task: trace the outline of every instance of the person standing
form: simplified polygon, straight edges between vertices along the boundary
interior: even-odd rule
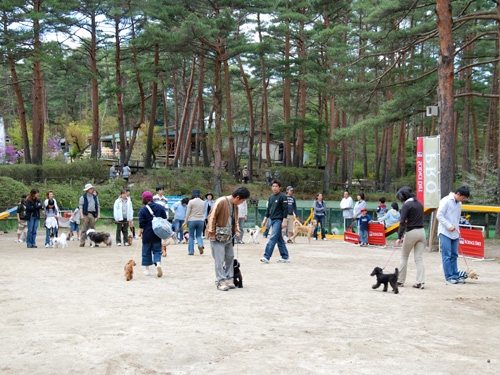
[[[124,180],[128,183],[129,177],[131,173],[131,170],[127,163],[125,164],[122,169],[122,176]]]
[[[40,209],[42,209],[42,203],[39,197],[39,190],[35,188],[32,188],[28,197],[26,201],[26,218],[28,225],[28,230],[26,242],[28,248],[37,248],[36,242],[36,238],[37,230],[39,226],[40,218]]]
[[[239,234],[240,230],[238,223],[238,206],[250,197],[250,191],[245,187],[239,187],[233,191],[231,195],[227,196],[221,197],[215,202],[208,218],[207,232],[215,265],[215,274],[216,278],[215,283],[217,290],[224,291],[235,288],[233,277],[234,248],[233,247],[234,238]],[[217,240],[216,234],[221,230],[229,234],[229,238],[225,241]]]
[[[280,263],[290,263],[289,254],[282,233],[282,228],[286,228],[286,220],[288,213],[288,200],[286,195],[280,191],[281,187],[281,182],[277,179],[273,180],[271,185],[272,193],[268,200],[268,203],[265,216],[260,226],[265,227],[269,219],[270,222],[271,232],[270,239],[266,246],[264,255],[260,260],[264,263],[268,263],[273,253],[275,245],[277,244],[281,257],[277,262]]]
[[[366,208],[362,208],[361,210],[361,214],[359,218],[359,228],[360,246],[368,246],[368,234],[369,224],[371,221],[371,216],[367,214],[367,210]]]
[[[17,239],[16,242],[21,243],[23,242],[23,237],[26,241],[28,228],[26,216],[26,206],[27,194],[23,194],[21,200],[18,205],[16,214],[18,223],[17,235]]]
[[[59,214],[57,209],[55,205],[54,199],[48,199],[47,203],[44,207],[45,224],[44,225],[46,229],[46,234],[45,247],[47,248],[51,245],[55,248],[55,243],[53,242],[53,238],[58,237],[58,220]]]
[[[247,221],[248,215],[248,209],[247,202],[246,200],[239,205],[238,206],[238,224],[240,229],[240,233],[236,241],[237,244],[243,244],[244,228],[245,222]]]
[[[317,240],[318,236],[318,227],[322,228],[321,229],[321,236],[323,241],[327,240],[326,239],[325,234],[325,224],[326,208],[326,203],[323,199],[323,195],[321,193],[317,193],[316,198],[313,204],[314,218],[317,222],[316,227],[314,231],[314,240]]]
[[[246,164],[243,168],[242,172],[243,182],[246,184],[248,184],[249,178],[249,170]]]
[[[365,197],[364,193],[361,192],[357,194],[357,201],[354,207],[353,212],[353,217],[356,221],[356,225],[359,226],[359,220],[358,220],[361,215],[361,210],[362,208],[366,208],[366,204]]]
[[[117,175],[116,170],[115,163],[112,163],[112,164],[109,171],[109,178],[112,179],[116,178],[116,173]]]
[[[122,240],[122,234],[123,236],[123,242],[124,246],[128,246],[128,229],[130,224],[133,220],[133,209],[131,200],[127,196],[127,191],[123,188],[120,193],[120,197],[115,200],[113,208],[113,216],[117,227],[116,230],[116,240],[117,246],[121,246]]]
[[[213,206],[214,202],[214,197],[212,192],[209,192],[205,194],[204,211],[204,234],[206,231],[206,227],[208,223],[208,217]]]
[[[201,256],[204,252],[204,246],[202,237],[203,233],[204,223],[204,214],[205,204],[201,197],[200,190],[194,189],[192,192],[192,198],[187,205],[186,216],[186,220],[189,233],[188,246],[188,255],[194,255],[194,242],[195,236],[197,241],[198,249]]]
[[[290,237],[293,235],[293,229],[295,218],[299,217],[298,216],[296,201],[295,197],[293,196],[294,190],[292,186],[288,186],[286,189],[286,193],[288,204],[287,222],[286,227],[286,232],[285,234],[287,238],[287,243],[293,243]]]
[[[98,198],[96,194],[94,194],[95,188],[90,184],[86,184],[83,190],[85,193],[80,197],[79,202],[80,216],[82,224],[81,229],[80,243],[80,247],[84,247],[86,239],[86,233],[88,229],[95,229],[95,223],[100,217],[100,207]]]
[[[189,198],[185,197],[183,199],[177,202],[173,205],[171,209],[174,215],[175,236],[177,243],[183,242],[184,238],[183,228],[186,215],[187,206],[189,202]]]
[[[161,239],[154,232],[152,226],[152,221],[154,217],[159,217],[166,219],[167,217],[163,207],[153,202],[153,194],[149,191],[144,191],[142,194],[142,201],[144,206],[141,208],[138,215],[139,219],[139,236],[142,237],[142,261],[141,265],[145,267],[144,273],[145,277],[150,275],[149,267],[154,264],[157,268],[157,277],[162,277],[161,258],[162,253],[161,244]]]
[[[43,207],[46,207],[48,204],[49,199],[52,199],[54,202],[55,209],[56,209],[58,213],[60,212],[56,199],[54,198],[54,194],[52,190],[48,190],[46,193],[46,198],[43,203]],[[59,214],[56,216],[57,220],[59,218]]]
[[[438,233],[441,244],[441,251],[443,268],[445,279],[449,284],[464,284],[465,282],[459,277],[457,263],[460,232],[459,224],[461,213],[462,204],[470,195],[468,186],[462,186],[454,192],[450,192],[449,195],[441,199],[437,213],[438,227]]]
[[[160,185],[156,187],[156,193],[153,197],[153,202],[157,204],[158,204],[164,208],[166,212],[167,218],[168,220],[168,201],[166,197],[164,195],[164,186]],[[168,239],[162,239],[162,250],[166,255],[166,250],[168,243]]]
[[[80,227],[79,229],[80,221],[80,212],[79,208],[76,208],[72,213],[70,218],[69,221],[70,227],[70,231],[68,236],[71,241],[75,240],[74,239],[74,234],[75,232],[77,236],[77,240],[80,241]]]
[[[352,197],[350,196],[348,191],[345,191],[343,197],[343,198],[340,203],[340,208],[342,211],[344,222],[344,233],[346,230],[346,228],[349,228],[353,221],[353,213],[354,203]]]
[[[424,289],[425,277],[425,269],[423,261],[423,252],[425,248],[424,213],[424,209],[422,203],[417,200],[411,188],[407,186],[403,186],[396,194],[396,198],[403,203],[400,215],[400,223],[398,231],[398,238],[396,242],[396,246],[402,245],[401,257],[399,269],[398,286],[403,287],[406,278],[408,258],[411,251],[413,250],[417,271],[416,283],[412,287],[419,289]],[[403,241],[402,238],[405,231],[407,231]]]

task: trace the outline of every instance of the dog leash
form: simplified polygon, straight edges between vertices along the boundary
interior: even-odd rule
[[[383,268],[382,269],[384,270],[391,259],[393,255],[397,248],[398,247],[394,247],[394,249],[391,254],[387,261],[386,262]]]

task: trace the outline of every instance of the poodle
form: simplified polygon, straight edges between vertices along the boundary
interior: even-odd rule
[[[383,269],[379,267],[375,267],[370,276],[376,276],[377,280],[376,284],[372,285],[372,289],[376,289],[382,284],[384,284],[384,288],[383,290],[385,293],[388,289],[388,284],[390,284],[393,290],[393,293],[396,294],[399,292],[397,282],[399,272],[398,268],[395,268],[395,272],[392,274],[384,274]]]
[[[136,266],[136,262],[133,260],[129,260],[124,267],[126,281],[130,281],[133,277],[133,267]]]

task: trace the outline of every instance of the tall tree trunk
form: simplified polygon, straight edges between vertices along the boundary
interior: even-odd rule
[[[290,50],[291,46],[290,39],[290,21],[288,18],[285,22],[286,26],[285,41],[285,57],[284,76],[283,99],[284,127],[284,155],[283,166],[292,166],[291,151],[291,135],[290,131],[291,129],[290,125],[291,111],[291,88],[290,65]],[[270,167],[270,160],[268,160],[268,164]],[[287,9],[289,6],[287,3]]]
[[[200,59],[199,79],[198,94],[198,102],[197,100],[198,108],[198,128],[197,136],[198,134],[199,147],[201,150],[203,158],[203,164],[205,167],[209,167],[208,151],[205,133],[205,128],[204,105],[203,99],[205,76],[205,66],[206,58],[204,54],[201,54]]]
[[[120,33],[119,35],[120,27],[120,19],[117,15],[115,19],[115,77],[116,93],[117,113],[118,131],[120,140],[123,140],[124,143],[121,143],[122,149],[124,144],[126,144],[126,133],[124,120],[123,105],[123,96],[121,70],[121,58]],[[115,140],[113,135],[112,143],[115,144]],[[120,151],[120,156],[122,156],[121,149]],[[114,153],[114,146],[113,151]]]
[[[159,75],[161,86],[162,91],[163,113],[163,117],[165,133],[165,167],[168,168],[169,164],[170,143],[169,140],[169,131],[168,110],[167,103],[168,99],[167,96],[163,73]]]
[[[307,72],[306,65],[306,50],[304,30],[304,22],[300,22],[300,28],[301,32],[298,44],[298,50],[299,58],[301,62],[300,67],[299,94],[299,117],[304,123],[298,128],[296,141],[294,150],[293,165],[299,168],[303,167],[304,151],[304,129],[306,117],[306,77]],[[304,9],[301,13],[305,13]],[[325,143],[323,139],[323,143]]]
[[[214,76],[215,84],[214,100],[215,122],[215,139],[213,147],[214,157],[214,169],[213,190],[216,196],[222,196],[222,113],[221,115],[222,107],[222,98],[221,75],[221,59],[216,50],[215,61],[215,78]]]
[[[146,149],[144,164],[144,169],[151,169],[152,165],[153,147],[154,128],[156,120],[157,103],[158,93],[158,77],[159,53],[159,45],[155,43],[154,50],[154,76],[155,78],[153,82],[150,119],[147,136]]]
[[[92,74],[91,83],[92,120],[92,136],[91,159],[97,160],[100,150],[100,137],[99,114],[99,97],[98,80],[97,57],[97,31],[96,16],[95,12],[92,12],[91,19],[91,31],[90,54],[89,58],[90,60],[90,69]]]
[[[41,60],[42,58],[42,43],[40,37],[40,25],[38,17],[34,17],[33,20],[34,41],[33,62],[33,104],[32,127],[32,132],[33,148],[32,159],[33,163],[41,165],[43,161],[43,151],[44,129],[45,124],[44,121],[43,98],[43,84]],[[33,5],[33,9],[35,13],[40,14],[43,0],[34,0]]]
[[[454,178],[454,160],[455,156],[454,129],[454,69],[453,65],[454,59],[454,47],[452,35],[452,28],[453,24],[450,0],[436,0],[436,7],[437,23],[439,35],[438,84],[438,95],[441,111],[441,120],[439,128],[440,140],[440,144],[441,196],[447,195],[452,190]]]
[[[267,90],[268,82],[266,76],[266,69],[264,57],[262,54],[260,58],[261,68],[262,90],[262,101],[260,133],[259,144],[259,168],[261,167],[262,153],[263,138],[263,134],[265,131],[266,143],[266,147],[265,152],[268,169],[272,166],[270,152],[270,143],[271,139],[269,131],[268,104],[267,94]],[[259,42],[263,44],[262,30],[260,18],[260,12],[257,17],[257,21],[259,38]],[[286,112],[284,109],[285,117],[286,117]],[[288,109],[289,112],[289,106]]]
[[[234,140],[233,132],[232,127],[232,119],[231,96],[229,70],[227,58],[225,58],[223,63],[224,69],[225,92],[226,110],[226,122],[228,134],[227,136],[228,140],[228,157],[229,159],[227,165],[229,173],[234,177],[237,173],[236,158]],[[223,46],[220,52],[221,57],[227,54]]]

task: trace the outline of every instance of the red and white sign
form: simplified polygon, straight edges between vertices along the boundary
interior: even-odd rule
[[[360,239],[359,234],[353,232],[349,230],[346,230],[344,233],[344,241],[350,243],[358,244],[360,241]]]
[[[461,255],[479,258],[484,258],[484,232],[481,230],[477,230],[460,227],[459,250],[459,254]]]
[[[368,226],[368,242],[370,245],[385,246],[386,246],[386,242],[385,229],[383,224],[377,223],[370,223]]]
[[[439,136],[437,137],[417,137],[417,144],[416,167],[416,191],[417,199],[427,208],[437,208],[441,197],[440,194],[440,156],[439,151],[440,149]]]

